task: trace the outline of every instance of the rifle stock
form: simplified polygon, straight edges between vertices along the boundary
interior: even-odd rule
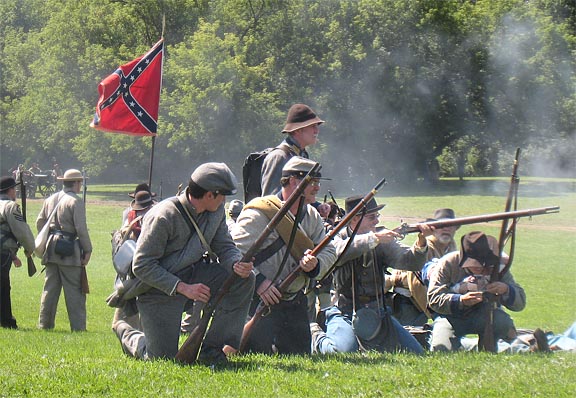
[[[26,187],[23,180],[23,173],[20,173],[19,177],[20,191],[21,195],[22,211],[23,219],[26,223],[27,220],[26,218],[27,210],[27,196]],[[34,262],[32,257],[32,253],[29,255],[26,254],[27,260],[27,268],[28,276],[31,277],[37,272],[37,269]]]
[[[191,364],[197,360],[201,345],[214,312],[217,306],[239,277],[233,271],[224,282],[216,295],[209,301],[205,307],[201,318],[188,337],[179,349],[174,359],[180,363]],[[319,172],[321,167],[319,163],[316,163],[306,176],[302,180],[295,190],[289,197],[273,218],[269,222],[258,238],[243,256],[240,262],[250,262],[268,237],[293,205],[297,201],[313,178],[312,176]]]
[[[322,241],[311,250],[310,254],[316,257],[341,229],[345,227],[354,216],[363,209],[366,204],[374,197],[378,190],[387,180],[382,179],[347,215],[324,237]],[[260,300],[254,314],[250,320],[245,324],[240,342],[238,352],[244,352],[248,343],[250,337],[254,328],[263,316],[268,307]],[[280,293],[284,293],[288,288],[300,274],[300,267],[296,266],[287,276],[283,281],[276,286]]]
[[[547,214],[558,213],[560,208],[559,206],[550,206],[546,207],[505,212],[458,218],[412,224],[407,224],[405,223],[394,229],[394,231],[402,235],[419,232],[418,226],[422,224],[438,228],[457,226],[502,220],[514,219],[524,217],[529,217]]]

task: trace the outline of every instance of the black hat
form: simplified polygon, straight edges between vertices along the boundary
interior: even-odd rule
[[[348,213],[356,207],[360,203],[364,196],[359,195],[357,196],[352,196],[345,199],[345,205],[346,213]],[[383,208],[386,204],[378,205],[375,199],[371,198],[365,206],[366,208],[366,214],[377,212]]]
[[[156,193],[152,192],[151,191],[149,185],[146,183],[142,183],[137,185],[133,192],[128,193],[128,196],[135,198],[136,193],[140,192],[141,191],[145,191],[149,193],[152,197],[156,197]]]
[[[288,177],[293,176],[302,178],[306,176],[308,173],[314,166],[316,162],[306,158],[298,156],[294,156],[288,160],[288,162],[282,167],[282,177]],[[322,178],[320,171],[311,175],[312,178],[318,179],[331,180],[328,178]]]
[[[11,188],[15,187],[17,184],[14,178],[7,176],[5,176],[0,179],[0,192],[2,192],[6,191]]]
[[[224,195],[234,195],[237,191],[237,180],[235,176],[225,163],[208,162],[198,166],[191,175],[191,180],[206,191],[214,192]]]
[[[481,266],[483,267],[499,265],[500,260],[499,256],[498,241],[493,237],[485,234],[479,231],[473,231],[463,236],[461,240],[461,268]]]
[[[304,104],[296,104],[292,105],[288,112],[286,123],[281,133],[289,133],[302,128],[315,124],[319,124],[324,123],[316,114],[311,108]]]
[[[152,206],[154,202],[151,195],[148,191],[142,190],[144,191],[139,191],[135,194],[135,198],[131,203],[130,205],[133,210],[144,210]]]

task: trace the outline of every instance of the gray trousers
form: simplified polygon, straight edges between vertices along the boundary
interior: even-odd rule
[[[468,334],[475,334],[482,336],[484,332],[485,322],[484,311],[480,307],[476,310],[472,311],[467,317],[456,317],[448,315],[439,315],[434,320],[430,347],[431,351],[453,351],[461,348],[460,338]],[[493,314],[494,334],[495,341],[502,339],[507,339],[510,329],[514,327],[514,323],[508,314],[501,309],[496,309]]]
[[[137,297],[137,302],[142,328],[141,332],[125,323],[117,331],[124,352],[139,359],[174,358],[178,350],[182,315],[189,303],[188,299],[181,295],[169,296],[158,290],[154,289]],[[214,312],[214,316],[202,345],[202,350],[214,348],[221,349],[225,344],[238,348],[240,338],[247,315],[254,288],[254,274],[245,279],[238,278],[229,291],[222,299]],[[212,298],[216,295],[220,286],[229,274],[220,265],[197,263],[189,283],[204,283],[210,287]]]
[[[44,329],[53,329],[55,325],[55,320],[57,308],[61,291],[63,290],[71,331],[86,331],[86,294],[82,293],[81,280],[82,267],[78,266],[65,266],[52,263],[47,263],[45,273],[45,280],[41,298],[39,318],[39,328]]]

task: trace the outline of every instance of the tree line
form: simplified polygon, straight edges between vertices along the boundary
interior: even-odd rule
[[[370,186],[381,177],[410,183],[444,176],[493,175],[508,173],[515,147],[522,147],[526,166],[532,175],[576,176],[576,5],[571,0],[105,0],[5,0],[0,3],[0,111],[2,174],[18,163],[51,163],[55,157],[64,168],[83,166],[93,178],[109,182],[146,180],[152,140],[99,132],[88,127],[96,107],[98,83],[121,65],[145,53],[162,35],[163,17],[166,52],[154,162],[154,181],[184,181],[197,164],[207,161],[226,161],[238,176],[246,154],[278,144],[288,108],[295,102],[308,103],[326,122],[320,130],[321,144],[311,148],[311,156],[321,162],[326,173],[356,187]]]

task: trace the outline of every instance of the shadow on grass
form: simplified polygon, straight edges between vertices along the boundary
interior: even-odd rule
[[[398,354],[371,352],[369,354],[353,353],[329,355],[280,355],[248,354],[236,356],[230,362],[214,365],[203,365],[199,364],[191,365],[182,365],[180,366],[201,367],[207,367],[214,371],[248,371],[269,368],[286,372],[300,372],[304,370],[310,371],[310,363],[315,364],[320,364],[331,362],[356,366],[356,365],[367,366],[404,364],[411,359],[420,360],[422,356],[410,354],[401,354],[400,358]]]

